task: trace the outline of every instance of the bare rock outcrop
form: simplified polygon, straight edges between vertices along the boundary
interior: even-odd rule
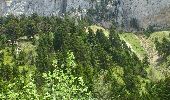
[[[37,13],[37,14],[45,16],[54,15],[59,16],[65,13],[70,13],[71,16],[77,15],[81,16],[82,15],[86,15],[89,8],[90,9],[99,9],[96,7],[101,6],[103,6],[103,2],[105,7],[109,12],[106,12],[107,15],[112,17],[114,18],[116,23],[117,23],[117,26],[122,27],[127,30],[131,30],[131,21],[132,19],[136,19],[137,23],[138,24],[140,28],[144,28],[145,29],[149,26],[154,26],[158,28],[162,28],[169,27],[170,25],[170,0],[106,0],[57,0],[0,0],[0,15],[3,16],[10,14],[18,15],[22,14],[29,15],[33,13]],[[83,11],[80,13],[76,11],[80,8]],[[97,14],[94,18],[98,16]],[[114,15],[111,14],[114,13]],[[99,13],[101,12],[96,12]]]

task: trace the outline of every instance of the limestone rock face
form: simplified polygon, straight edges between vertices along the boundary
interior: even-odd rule
[[[135,18],[137,19],[140,26],[140,27],[145,28],[149,26],[147,25],[154,25],[160,27],[169,26],[170,22],[170,0],[122,0],[121,5],[121,6],[123,10],[123,18],[125,19],[124,23],[125,22],[126,27],[130,26],[128,22],[132,19],[130,18]]]
[[[6,3],[5,0],[0,0],[0,16],[3,15],[3,11],[4,12],[6,7]]]
[[[123,26],[128,31],[131,27],[130,23],[133,18],[135,18],[140,27],[146,29],[149,25],[153,26],[153,25],[157,27],[162,28],[170,26],[170,0],[109,0],[105,6],[110,11],[109,13],[114,13],[114,16],[110,15],[115,18],[117,25],[122,27]],[[85,15],[87,13],[87,9],[98,9],[97,6],[102,6],[103,4],[102,3],[106,0],[0,0],[0,15],[3,16],[10,14],[18,15],[22,14],[29,15],[33,13],[37,13],[37,14],[45,16],[54,15],[59,16],[65,13],[65,12],[70,13],[71,16],[77,15],[81,14],[77,12],[80,7],[84,12],[80,13]],[[107,11],[107,15],[109,15],[108,12]],[[93,17],[95,18],[97,15]]]
[[[37,14],[46,16],[51,15],[59,15],[61,13],[67,12],[75,8],[81,7],[82,9],[85,8],[89,8],[90,6],[88,1],[86,0],[1,0],[0,2],[1,8],[1,16],[2,14],[5,15],[12,14],[17,15],[24,14],[29,15],[33,13],[37,13]],[[3,9],[4,12],[2,12]]]

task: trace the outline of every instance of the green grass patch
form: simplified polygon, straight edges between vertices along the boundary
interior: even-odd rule
[[[132,47],[131,49],[134,50],[134,51],[138,56],[140,59],[144,59],[143,58],[146,54],[146,53],[145,49],[141,46],[140,41],[136,36],[135,34],[131,33],[122,33],[124,34],[120,34],[120,38],[123,40],[124,40],[129,43]],[[93,26],[88,26],[95,32],[99,29],[103,30],[104,34],[108,37],[109,37],[109,31],[108,30],[103,28],[103,27],[95,25],[91,25]]]
[[[109,37],[109,30],[106,29],[100,26],[95,25],[89,26],[94,32],[95,34],[97,30],[102,30],[104,32],[105,36]]]
[[[146,70],[148,74],[147,73],[148,78],[152,80],[152,81],[156,81],[155,82],[165,78],[164,74],[161,73],[161,71],[156,69],[152,66],[151,66],[146,69]]]
[[[124,34],[120,34],[120,38],[125,41],[127,42],[131,45],[131,49],[135,52],[140,59],[143,59],[141,58],[145,57],[146,53],[145,49],[143,48],[139,39],[135,34],[131,33],[122,33]]]
[[[157,38],[159,42],[161,42],[165,36],[165,38],[170,38],[169,35],[170,35],[170,31],[158,31],[160,32],[155,32],[150,35],[149,39],[154,42],[156,38]]]

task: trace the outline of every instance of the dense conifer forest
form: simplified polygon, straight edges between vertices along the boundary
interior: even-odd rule
[[[108,29],[109,33],[107,36],[102,29],[98,29],[95,31],[88,26],[92,25],[87,19],[77,20],[67,17],[60,18],[52,16],[50,17],[44,17],[33,14],[30,16],[24,16],[24,15],[17,17],[11,15],[4,17],[0,17],[0,99],[3,100],[170,100],[170,78],[167,74],[164,79],[154,81],[148,77],[148,73],[147,69],[151,66],[146,55],[142,61],[119,36],[123,32],[118,32],[114,26]],[[156,47],[162,57],[168,66],[170,66],[170,61],[166,58],[170,56],[170,43],[169,39],[164,38],[162,42],[155,40]]]

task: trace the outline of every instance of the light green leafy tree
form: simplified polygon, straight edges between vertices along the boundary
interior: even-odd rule
[[[44,73],[43,76],[44,77],[46,81],[45,82],[44,91],[43,95],[44,93],[43,99],[46,100],[87,100],[92,99],[91,94],[92,93],[88,92],[88,87],[86,87],[83,81],[82,77],[75,77],[72,73],[76,66],[75,62],[74,61],[74,57],[73,53],[68,53],[68,58],[66,60],[66,64],[62,66],[66,66],[66,70],[64,71],[60,69],[56,69],[52,72]],[[54,66],[57,67],[57,65],[58,64],[54,63]]]
[[[16,81],[16,82],[8,84],[6,87],[6,91],[5,92],[1,92],[0,95],[0,99],[3,100],[39,100],[39,96],[40,97],[37,91],[35,83],[33,77],[32,79],[32,74],[29,74],[27,81],[30,80],[28,81],[30,82],[26,83],[23,78],[19,78],[21,79]],[[22,84],[26,84],[20,89],[19,89],[21,85]]]
[[[33,76],[35,74],[29,72],[25,79],[22,75],[21,77],[12,83],[4,82],[5,83],[6,83],[4,87],[5,90],[1,92],[0,93],[0,99],[3,100],[91,100],[92,98],[91,92],[88,91],[88,87],[85,86],[84,82],[82,77],[77,77],[73,75],[74,70],[76,67],[76,65],[74,61],[74,57],[73,53],[68,53],[68,57],[65,64],[62,65],[65,66],[66,70],[62,70],[64,69],[58,67],[56,61],[54,61],[53,65],[56,69],[52,72],[43,73],[43,78],[45,79],[44,84],[42,88],[42,91],[37,91],[37,88]]]

